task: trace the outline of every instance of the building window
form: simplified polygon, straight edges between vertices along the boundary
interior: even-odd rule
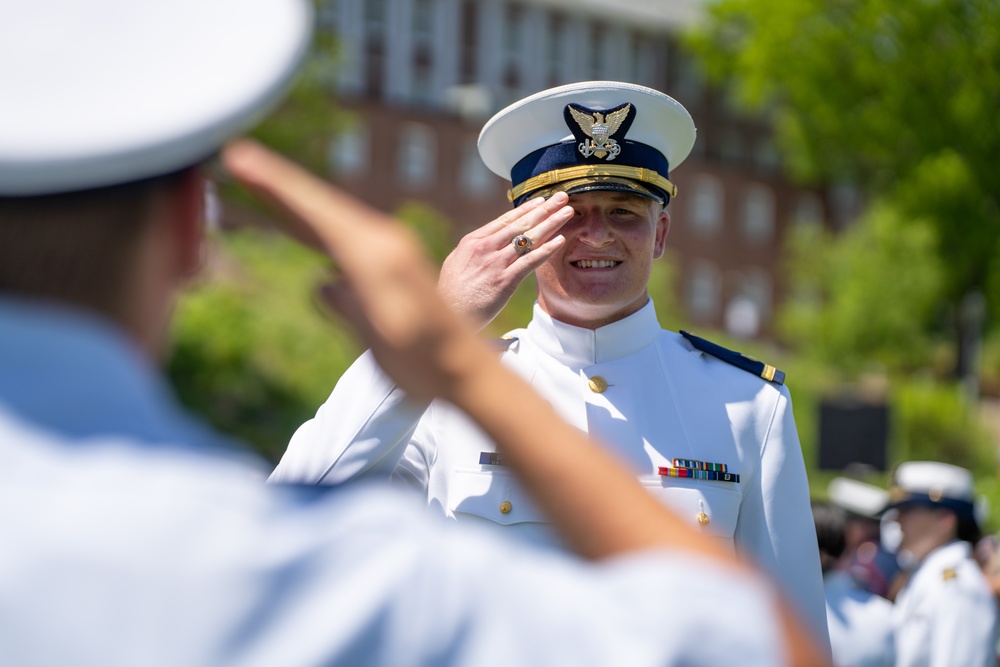
[[[730,130],[722,133],[719,143],[719,155],[722,161],[731,164],[739,164],[745,161],[746,155],[746,149],[743,140],[738,132]]]
[[[485,195],[493,191],[496,178],[483,162],[479,154],[476,139],[471,139],[466,142],[463,154],[460,178],[462,187],[465,192],[476,197]]]
[[[689,57],[678,55],[675,61],[677,66],[676,70],[672,96],[685,105],[700,101],[706,87],[704,74],[697,62]]]
[[[434,35],[434,8],[433,0],[414,0],[413,9],[413,31],[415,46],[419,48],[428,46],[432,43]]]
[[[715,316],[719,308],[721,280],[718,269],[711,263],[704,261],[694,261],[691,266],[688,283],[687,298],[686,298],[688,310],[692,317],[701,320],[709,319]]]
[[[761,314],[754,302],[744,294],[740,293],[733,297],[727,304],[724,319],[724,325],[728,334],[738,339],[751,339],[756,337],[760,329]]]
[[[411,95],[411,101],[416,105],[421,106],[432,106],[440,101],[434,96],[431,66],[418,64],[413,67],[411,84],[412,88]]]
[[[797,224],[806,225],[818,225],[822,223],[823,219],[823,212],[822,203],[817,195],[810,193],[801,193],[796,202],[793,221]]]
[[[658,57],[650,40],[646,38],[637,37],[635,47],[633,53],[634,61],[631,68],[634,72],[634,80],[641,85],[651,86],[655,87],[656,83],[655,78],[655,65]]]
[[[386,0],[366,0],[364,7],[366,31],[370,37],[382,37],[385,22],[385,6]]]
[[[736,294],[727,302],[724,320],[727,332],[734,337],[748,339],[757,337],[763,322],[769,319],[772,301],[772,285],[770,275],[761,269],[752,268],[737,278],[738,284]]]
[[[752,268],[747,270],[744,277],[743,292],[755,305],[762,318],[766,319],[770,316],[773,298],[772,278],[768,272],[759,268]]]
[[[517,68],[520,63],[522,51],[526,47],[525,40],[525,29],[521,8],[511,5],[503,17],[503,23],[499,28],[503,37],[503,62],[505,67]]]
[[[363,173],[369,168],[369,135],[367,127],[362,124],[356,124],[335,135],[330,141],[327,154],[329,170],[334,174],[353,175]]]
[[[431,185],[434,181],[436,172],[436,149],[432,131],[428,126],[417,123],[407,123],[402,125],[398,150],[397,173],[400,183],[413,187],[422,187]]]
[[[724,325],[727,332],[734,337],[746,339],[755,338],[770,319],[773,296],[772,277],[767,271],[753,267],[726,277],[727,292],[732,294],[725,306]]]
[[[778,173],[781,169],[781,155],[771,140],[766,140],[758,143],[755,154],[755,161],[758,167],[763,171],[770,173]]]
[[[702,174],[693,183],[689,213],[695,230],[705,235],[717,233],[722,228],[724,196],[721,185],[717,179]]]
[[[770,190],[763,186],[755,185],[748,189],[744,202],[742,223],[744,236],[749,240],[761,242],[770,240],[774,234],[775,218],[774,207],[774,197]]]

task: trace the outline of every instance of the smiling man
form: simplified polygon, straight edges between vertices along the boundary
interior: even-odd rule
[[[695,139],[695,124],[681,104],[656,90],[620,82],[583,82],[539,92],[499,112],[482,128],[479,153],[492,171],[511,180],[512,211],[466,236],[443,264],[438,287],[445,300],[481,327],[500,311],[520,282],[534,270],[538,296],[530,323],[504,337],[500,352],[503,362],[521,374],[571,425],[600,438],[652,493],[699,529],[769,570],[824,644],[827,632],[822,582],[805,469],[782,372],[693,336],[662,330],[647,291],[653,261],[663,254],[670,222],[667,206],[678,190],[667,177],[689,154]],[[511,473],[504,456],[481,430],[446,402],[417,402],[391,383],[367,352],[347,371],[315,418],[299,427],[271,482],[336,483],[359,476],[390,476],[417,489],[449,518],[497,526],[533,542],[557,544],[559,540]],[[575,463],[569,458],[547,473],[554,481]],[[510,422],[524,418],[511,409]],[[702,603],[725,605],[723,598]]]

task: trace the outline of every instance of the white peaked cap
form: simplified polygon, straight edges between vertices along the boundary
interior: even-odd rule
[[[879,487],[856,480],[844,477],[836,477],[828,484],[828,497],[831,503],[849,512],[863,517],[876,518],[885,507],[889,500],[889,492]]]
[[[0,195],[40,195],[111,185],[166,173],[193,164],[215,152],[225,141],[251,126],[280,99],[307,50],[312,28],[312,7],[304,0],[0,0]]]
[[[973,477],[971,471],[955,465],[933,461],[913,461],[900,464],[894,474],[888,509],[905,507],[911,505],[925,505],[945,507],[952,509],[961,517],[971,519],[981,527],[989,513],[989,505],[985,498],[975,494]]]
[[[967,469],[946,463],[930,461],[913,461],[900,464],[894,474],[894,486],[903,493],[928,495],[932,501],[947,499],[972,502],[974,498],[974,487],[972,473]]]
[[[515,201],[539,189],[536,182],[550,178],[553,183],[577,179],[582,168],[590,166],[595,172],[584,177],[598,179],[608,177],[601,169],[617,170],[613,177],[658,186],[666,195],[673,196],[676,192],[672,184],[661,181],[690,154],[696,138],[696,129],[691,116],[681,104],[662,92],[636,84],[613,81],[585,81],[543,90],[506,107],[487,121],[480,134],[478,144],[480,156],[491,171],[512,182],[511,200]],[[603,113],[628,104],[628,118],[618,135],[613,129],[611,135],[622,150],[611,155],[601,152],[581,156],[576,150],[579,139],[573,124],[566,120],[564,113],[569,105]],[[650,171],[655,172],[654,178],[645,178]]]

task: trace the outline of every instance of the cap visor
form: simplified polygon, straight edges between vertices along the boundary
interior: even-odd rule
[[[607,191],[624,192],[647,197],[661,204],[665,204],[669,198],[657,188],[647,187],[634,180],[610,176],[597,176],[561,182],[523,195],[521,201],[540,196],[547,198],[558,192],[565,192],[569,195],[593,191]]]

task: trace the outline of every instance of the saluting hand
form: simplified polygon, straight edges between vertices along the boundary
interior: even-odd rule
[[[520,284],[529,274],[546,261],[565,243],[565,238],[556,232],[573,217],[573,208],[567,205],[568,196],[560,191],[547,200],[540,197],[529,201],[493,221],[466,235],[443,262],[438,283],[438,291],[445,303],[464,316],[475,329],[483,328],[498,315]],[[530,252],[519,254],[512,241],[521,234],[529,238]]]

